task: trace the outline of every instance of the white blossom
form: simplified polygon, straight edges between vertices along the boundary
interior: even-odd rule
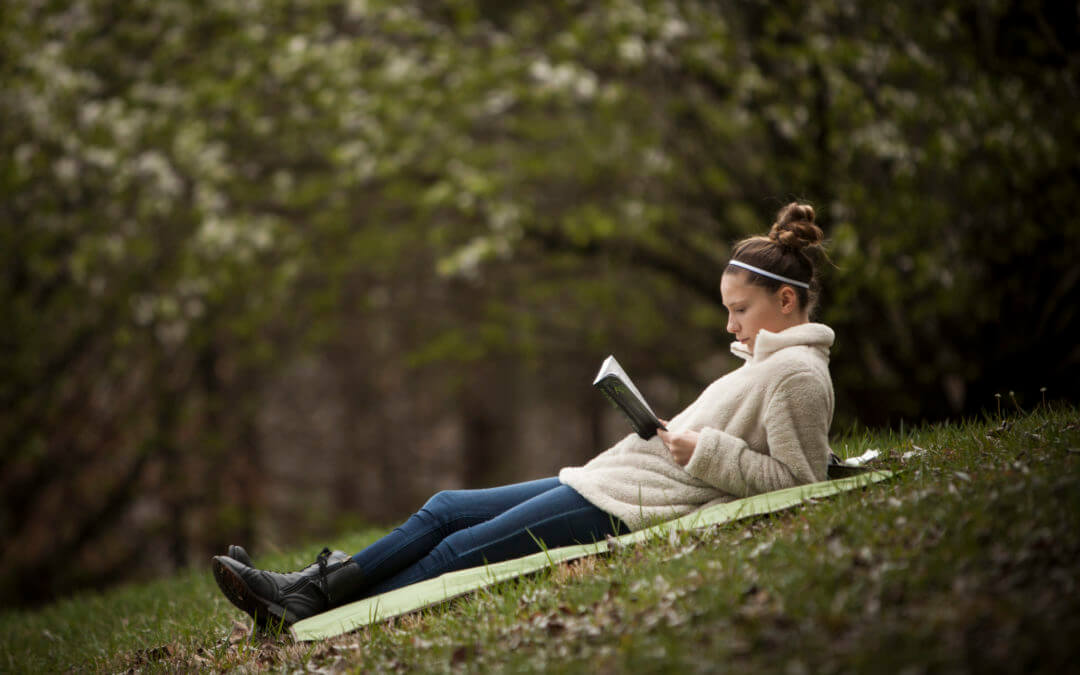
[[[621,41],[618,46],[618,53],[620,58],[624,61],[632,65],[639,65],[644,61],[646,52],[644,43],[638,36],[631,36]]]
[[[73,183],[78,174],[78,163],[70,157],[65,156],[60,158],[53,163],[53,170],[59,180],[64,183]]]

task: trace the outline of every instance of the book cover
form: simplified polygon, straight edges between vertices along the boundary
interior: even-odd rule
[[[657,429],[666,429],[613,355],[608,356],[603,363],[593,383],[629,420],[636,433],[643,439],[648,439],[655,435]]]

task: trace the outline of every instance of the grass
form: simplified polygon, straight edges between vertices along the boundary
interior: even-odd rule
[[[294,645],[282,636],[254,636],[216,589],[208,570],[193,570],[175,578],[67,599],[44,609],[0,614],[0,671],[37,672],[69,669],[162,671],[202,669],[418,671],[487,670],[623,672],[735,669],[792,673],[849,672],[1065,672],[1079,651],[1072,642],[1080,629],[1080,415],[1075,407],[1042,407],[1013,417],[920,428],[905,434],[856,432],[836,444],[840,455],[852,456],[874,447],[884,451],[876,465],[901,471],[893,480],[773,515],[620,549],[603,557],[586,559],[329,641]],[[319,547],[256,560],[270,568],[298,567],[310,561]],[[379,534],[370,532],[337,542],[345,550],[358,548]]]

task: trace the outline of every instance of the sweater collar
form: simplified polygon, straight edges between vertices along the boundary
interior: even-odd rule
[[[829,350],[835,339],[834,331],[823,323],[806,323],[797,325],[776,333],[765,330],[759,332],[755,341],[755,349],[753,353],[741,342],[733,342],[731,346],[732,353],[752,364],[761,362],[781,349],[794,346],[806,346],[816,349],[824,359],[828,362]]]

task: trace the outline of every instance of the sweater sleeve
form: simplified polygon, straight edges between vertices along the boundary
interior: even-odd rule
[[[722,430],[708,427],[701,430],[697,446],[686,468],[686,472],[738,498],[825,479],[828,454],[828,430],[831,419],[831,396],[820,380],[809,373],[796,373],[782,381],[773,393],[765,412],[765,427],[769,454],[755,452],[742,440]]]

